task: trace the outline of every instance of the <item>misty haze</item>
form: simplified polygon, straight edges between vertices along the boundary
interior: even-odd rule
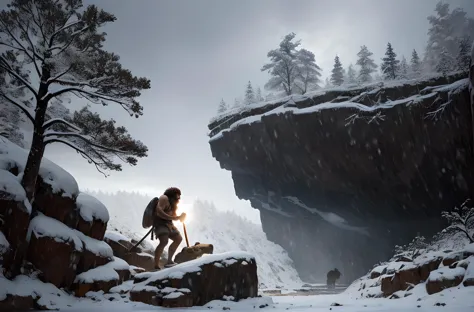
[[[214,309],[245,311],[270,308],[279,311],[425,311],[436,309],[465,312],[474,310],[474,25],[474,2],[469,0],[367,1],[344,0],[174,1],[134,0],[0,0],[0,310],[130,311],[175,308],[179,311]]]

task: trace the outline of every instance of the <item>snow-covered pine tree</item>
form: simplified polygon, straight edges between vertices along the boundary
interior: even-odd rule
[[[61,118],[47,119],[47,110],[52,101],[69,96],[78,96],[89,102],[102,105],[113,104],[120,106],[132,116],[139,117],[143,109],[137,100],[141,90],[150,89],[150,80],[133,76],[129,70],[122,68],[118,56],[103,49],[106,33],[99,32],[99,28],[116,20],[115,16],[93,5],[83,8],[82,0],[12,0],[8,8],[0,11],[0,44],[5,48],[0,58],[0,74],[7,83],[0,85],[0,97],[12,105],[18,107],[33,124],[34,128],[31,147],[21,182],[26,191],[28,200],[32,201],[40,165],[46,146],[53,143],[61,143],[74,149],[99,169],[121,170],[121,165],[114,162],[115,157],[131,165],[136,165],[138,157],[146,157],[148,149],[142,142],[132,139],[124,127],[116,127],[113,121],[99,121],[108,125],[107,131],[99,139],[92,134],[97,126],[98,116],[83,110],[71,118],[75,124]],[[27,104],[16,97],[19,88],[26,93]],[[80,123],[83,118],[90,118],[89,122]],[[86,127],[93,125],[94,129]]]
[[[235,108],[240,107],[242,103],[242,101],[240,99],[236,98],[234,99],[234,103],[232,107]]]
[[[420,77],[421,75],[421,68],[422,68],[421,64],[420,59],[416,50],[414,49],[412,52],[412,54],[410,66],[410,76],[414,78]]]
[[[261,102],[265,100],[262,95],[261,89],[262,88],[258,87],[256,93],[256,101]]]
[[[352,84],[353,84],[357,83],[357,79],[356,77],[357,75],[356,70],[355,70],[353,65],[351,64],[350,64],[347,70],[347,83]]]
[[[397,74],[397,78],[400,79],[407,79],[408,77],[409,71],[409,67],[406,59],[405,56],[402,56],[402,58],[398,67]]]
[[[457,70],[462,71],[468,71],[469,69],[470,62],[471,58],[470,54],[471,50],[471,46],[472,42],[471,41],[470,36],[465,36],[459,40],[459,49],[456,60],[456,64]]]
[[[334,66],[332,70],[331,79],[330,77],[331,82],[333,85],[338,86],[342,85],[344,81],[344,71],[342,65],[338,56],[336,55],[335,59],[334,60]]]
[[[313,90],[319,88],[318,84],[320,81],[321,73],[321,68],[317,65],[315,60],[315,56],[312,52],[305,49],[300,49],[297,54],[297,76],[296,74],[295,84],[303,95],[308,91]]]
[[[383,60],[383,62],[381,66],[381,70],[383,74],[385,80],[393,80],[397,78],[397,73],[400,61],[396,59],[396,54],[393,49],[391,43],[389,42],[386,49],[385,56],[382,60]]]
[[[252,86],[250,81],[248,81],[248,85],[247,83],[244,99],[245,106],[255,102],[255,94]]]
[[[455,69],[455,61],[450,53],[445,49],[443,49],[440,55],[438,60],[438,64],[436,66],[436,71],[446,76],[447,74]]]
[[[450,12],[449,3],[441,1],[437,3],[435,10],[435,14],[428,17],[430,25],[428,32],[428,38],[426,50],[423,64],[424,63],[428,70],[436,70],[440,62],[441,53],[445,50],[445,53],[449,54],[452,59],[456,57],[458,50],[458,38],[474,34],[474,20],[468,17],[466,12],[463,9],[457,8]]]
[[[365,83],[369,82],[373,79],[372,78],[371,74],[376,70],[378,66],[376,65],[374,61],[371,57],[373,53],[369,51],[367,47],[363,45],[357,55],[358,55],[359,59],[357,60],[356,64],[360,66],[360,69],[358,79],[361,83]]]
[[[287,95],[291,95],[295,88],[295,81],[298,74],[297,57],[298,51],[295,49],[301,44],[301,40],[293,41],[296,36],[295,32],[286,35],[279,45],[279,48],[271,50],[267,54],[271,61],[270,63],[264,65],[261,69],[261,71],[268,71],[272,77],[265,85],[265,89],[272,90],[284,90]]]
[[[466,201],[459,207],[455,207],[451,212],[445,211],[442,212],[442,217],[446,219],[449,223],[449,226],[441,233],[445,236],[453,235],[457,233],[461,233],[468,239],[469,243],[474,243],[474,207],[468,206]]]
[[[223,99],[222,98],[218,107],[218,113],[221,114],[227,111],[228,108],[227,105]]]

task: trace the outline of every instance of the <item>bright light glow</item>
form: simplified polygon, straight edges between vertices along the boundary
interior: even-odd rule
[[[192,205],[184,203],[180,203],[178,206],[177,213],[178,217],[181,213],[186,213],[186,217],[184,221],[185,223],[189,222],[191,215],[191,213]]]

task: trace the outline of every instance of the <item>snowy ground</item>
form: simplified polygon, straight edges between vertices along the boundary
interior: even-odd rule
[[[421,312],[443,311],[470,312],[474,311],[474,287],[447,289],[434,295],[428,296],[422,287],[419,287],[416,293],[412,296],[400,299],[358,299],[359,294],[349,290],[341,294],[334,295],[294,296],[263,296],[259,298],[246,299],[239,302],[219,301],[213,301],[202,307],[182,308],[176,308],[172,311],[198,311],[219,310],[246,311],[269,309],[276,312],[283,311],[310,311],[314,312],[325,311],[351,312],[366,311],[381,311],[392,312],[399,311],[410,312],[414,311]],[[128,297],[122,298],[117,294],[104,296],[97,294],[97,301],[93,302],[89,299],[74,299],[74,303],[70,301],[70,306],[60,307],[61,311],[112,311],[116,312],[125,311],[146,311],[167,310],[169,309],[128,301]]]

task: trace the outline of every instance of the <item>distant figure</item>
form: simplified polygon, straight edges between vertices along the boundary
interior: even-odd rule
[[[339,270],[336,267],[335,269],[328,272],[327,275],[327,285],[328,289],[334,289],[335,287],[336,281],[340,278],[341,274]]]

